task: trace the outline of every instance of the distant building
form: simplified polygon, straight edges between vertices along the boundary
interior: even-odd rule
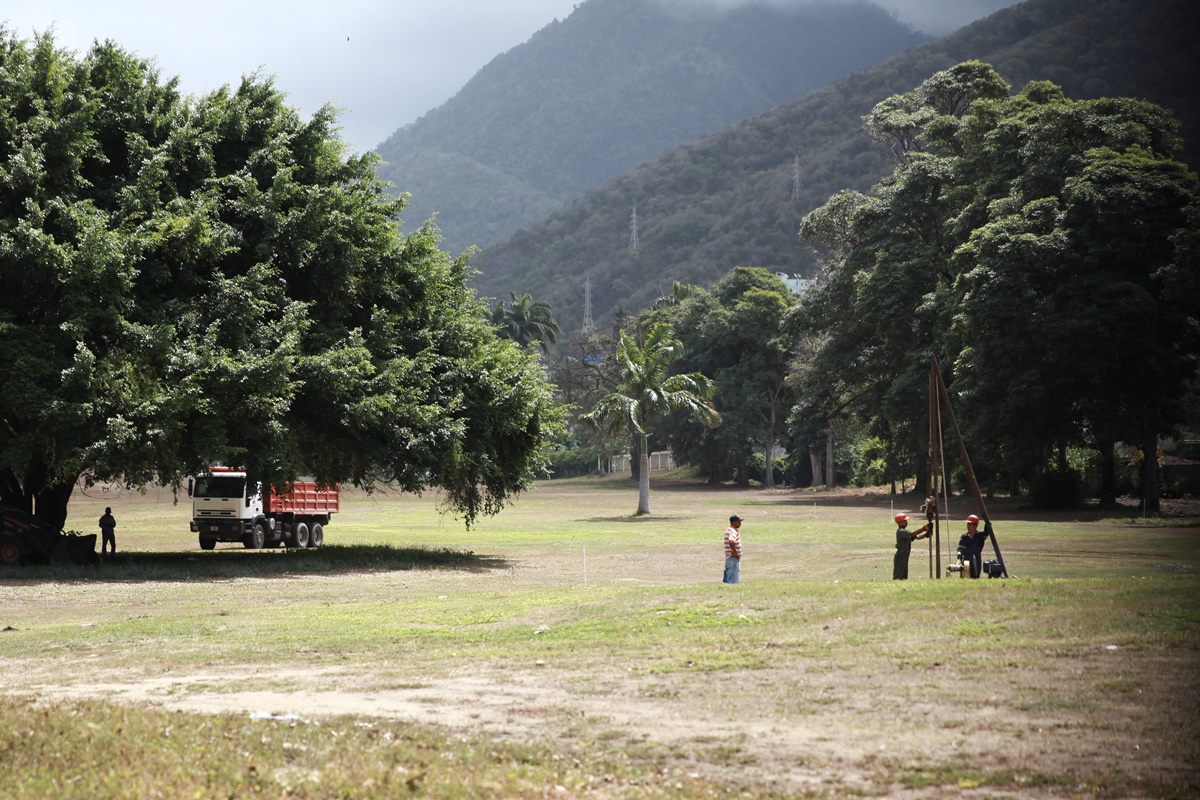
[[[782,272],[776,272],[775,274],[788,288],[794,294],[801,296],[816,283],[814,279],[805,279],[797,275],[790,276]]]

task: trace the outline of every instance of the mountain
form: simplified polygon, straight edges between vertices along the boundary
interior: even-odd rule
[[[755,2],[732,9],[670,0],[587,0],[563,21],[554,21],[523,44],[491,60],[448,102],[398,131],[376,149],[386,162],[378,174],[413,196],[404,219],[419,223],[436,212],[446,248],[457,253],[470,244],[487,245],[545,216],[565,202],[674,147],[795,98],[859,68],[876,63],[929,38],[910,29],[877,6],[864,2]]]
[[[812,255],[796,238],[801,217],[841,188],[868,189],[892,168],[861,131],[861,119],[880,99],[912,89],[934,72],[970,58],[989,62],[1018,89],[1032,79],[1059,83],[1069,97],[1131,96],[1148,99],[1175,111],[1186,146],[1180,157],[1195,169],[1200,163],[1200,61],[1192,53],[1200,31],[1192,0],[1027,0],[936,41],[916,47],[882,64],[855,73],[813,93],[678,148],[615,179],[477,255],[472,262],[480,272],[474,283],[481,295],[498,298],[513,290],[549,302],[564,332],[577,328],[583,320],[584,279],[591,278],[592,318],[600,323],[619,309],[634,313],[670,291],[673,281],[709,285],[736,265],[759,266],[789,274],[810,275],[814,267]],[[630,252],[631,216],[636,203],[639,250]],[[793,176],[798,160],[800,179],[797,193]]]

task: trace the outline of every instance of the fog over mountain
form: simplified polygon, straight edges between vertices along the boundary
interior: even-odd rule
[[[69,50],[84,51],[96,40],[111,39],[142,57],[155,59],[165,76],[180,76],[182,89],[196,94],[239,82],[241,76],[258,70],[276,76],[277,84],[305,115],[329,101],[345,109],[341,119],[344,137],[357,152],[372,149],[397,129],[450,99],[477,71],[497,55],[521,44],[553,20],[567,18],[580,0],[437,0],[342,0],[336,4],[323,0],[248,3],[235,0],[209,0],[200,14],[191,4],[138,0],[99,3],[94,0],[6,0],[0,7],[0,23],[24,37],[53,28],[58,42]],[[939,36],[947,25],[966,24],[968,14],[983,14],[996,3],[973,0],[879,0],[880,5],[921,30]],[[707,0],[677,0],[688,5],[712,4]]]
[[[1015,4],[1021,0],[874,0],[875,4],[894,14],[896,18],[922,32],[935,36],[945,35],[975,20]],[[661,0],[664,4],[690,8],[708,7],[726,9],[753,4],[781,6],[796,6],[813,2],[813,0]],[[828,0],[835,3],[847,0]]]
[[[435,214],[447,248],[456,253],[472,245],[485,246],[539,219],[575,197],[669,149],[803,95],[861,67],[874,64],[929,39],[870,2],[792,2],[715,5],[703,0],[588,0],[564,20],[551,22],[524,44],[496,57],[450,100],[390,137],[376,149],[386,162],[378,174],[412,197],[403,219],[409,230]]]

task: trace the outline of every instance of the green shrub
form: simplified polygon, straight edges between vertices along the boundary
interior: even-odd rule
[[[548,473],[550,478],[562,478],[582,476],[597,473],[597,463],[598,453],[595,448],[585,447],[570,447],[557,450],[551,453]]]
[[[1085,494],[1083,476],[1079,471],[1068,467],[1064,472],[1056,467],[1047,470],[1032,480],[1029,490],[1029,498],[1032,505],[1045,509],[1060,509],[1073,508],[1082,504]]]

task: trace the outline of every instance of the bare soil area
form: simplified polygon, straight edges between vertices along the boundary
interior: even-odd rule
[[[396,661],[310,668],[218,662],[209,670],[152,670],[132,662],[115,667],[110,657],[91,659],[66,656],[0,661],[0,679],[8,691],[48,699],[81,697],[149,704],[186,712],[254,714],[318,724],[328,716],[402,720],[442,726],[465,736],[544,742],[576,753],[598,748],[641,754],[672,769],[730,780],[731,786],[758,782],[796,793],[927,798],[953,793],[968,797],[1172,797],[1200,790],[1200,663],[1196,648],[1165,647],[1131,636],[1137,646],[1063,630],[1064,646],[1049,646],[1036,664],[972,649],[973,633],[961,637],[961,650],[923,654],[903,641],[859,658],[838,637],[863,634],[870,617],[840,627],[840,619],[824,625],[830,655],[800,653],[767,643],[762,664],[749,668],[657,671],[616,658],[569,664],[468,660],[446,674],[421,674]],[[697,546],[639,555],[601,550],[582,560],[575,547],[526,547],[483,575],[436,577],[452,594],[455,579],[502,591],[580,580],[581,565],[594,583],[647,585],[715,583],[719,568],[707,546]],[[749,529],[747,578],[796,572],[811,580],[819,544],[756,544]],[[892,501],[879,491],[817,495],[822,507],[846,506],[875,517]],[[855,580],[886,579],[890,558],[873,551],[855,558]],[[362,581],[390,582],[435,596],[418,573],[363,575]],[[1014,520],[1042,517],[1007,499],[995,502],[993,516]],[[1138,510],[1128,503],[1120,508],[1078,511],[1081,520],[1135,515]],[[71,602],[68,588],[40,587],[38,603]],[[1169,502],[1163,512],[1181,517],[1200,514],[1200,502]],[[679,486],[665,516],[686,514],[689,488]],[[783,508],[790,502],[781,493],[761,492],[755,496]],[[305,577],[296,584],[315,587],[340,578]],[[811,495],[794,499],[801,522]],[[989,609],[981,609],[979,620],[994,622]],[[986,774],[1018,777],[983,782]],[[1137,548],[1131,536],[1118,546]]]

